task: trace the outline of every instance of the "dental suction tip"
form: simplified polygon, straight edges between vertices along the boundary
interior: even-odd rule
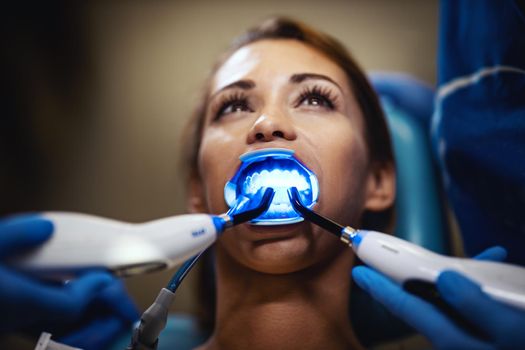
[[[294,209],[304,217],[304,218],[309,220],[315,223],[316,222],[315,213],[314,213],[304,205],[303,204],[300,198],[298,189],[296,187],[292,187],[287,190],[290,201]]]
[[[288,195],[291,203],[295,210],[302,214],[306,207],[303,206],[301,202],[299,197],[299,193],[296,187],[292,187],[288,189]]]
[[[299,213],[306,219],[319,226],[331,233],[341,238],[344,227],[316,213],[302,204],[298,191],[296,187],[290,187],[287,192],[291,203],[294,209]]]
[[[269,208],[275,193],[274,188],[269,187],[265,189],[261,199],[257,206],[237,214],[232,214],[232,219],[233,225],[240,224],[254,219],[258,217],[264,213]]]

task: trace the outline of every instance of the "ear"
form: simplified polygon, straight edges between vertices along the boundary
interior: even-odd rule
[[[395,199],[396,186],[395,183],[395,168],[393,163],[384,163],[376,164],[378,163],[372,165],[370,172],[367,179],[367,190],[365,202],[365,209],[372,211],[382,211],[392,206]]]
[[[204,195],[203,185],[200,178],[197,174],[192,174],[190,178],[189,185],[189,191],[187,199],[187,210],[191,213],[207,213],[207,207]]]

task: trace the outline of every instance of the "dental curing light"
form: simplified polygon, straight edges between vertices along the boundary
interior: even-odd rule
[[[269,208],[264,214],[251,221],[252,224],[261,225],[279,225],[300,222],[303,218],[294,209],[289,200],[287,192],[288,188],[295,187],[303,203],[309,208],[317,202],[319,191],[318,181],[314,173],[296,158],[293,150],[280,148],[267,148],[245,153],[240,157],[241,165],[231,180],[226,183],[224,191],[226,203],[231,207],[237,206],[239,201],[249,201],[262,187],[270,187],[274,189],[275,195]]]
[[[256,218],[267,210],[275,192],[270,188],[262,188],[251,197],[251,201],[239,203],[240,209],[219,216],[204,214],[190,214],[170,217],[140,224],[133,224],[84,214],[60,212],[51,212],[43,213],[42,217],[48,219],[54,224],[54,232],[50,239],[37,248],[15,258],[8,262],[14,267],[40,276],[63,278],[88,269],[97,268],[107,270],[119,276],[133,275],[174,266],[182,262],[209,247],[225,229]]]
[[[391,235],[373,231],[357,230],[348,226],[344,227],[330,220],[311,210],[304,205],[296,188],[289,188],[288,193],[290,200],[296,211],[308,220],[340,238],[346,244],[352,247],[357,256],[366,264],[386,275],[396,282],[407,287],[421,282],[421,286],[432,286],[441,272],[445,270],[454,270],[468,277],[480,285],[481,289],[495,299],[518,308],[525,310],[525,268],[504,263],[443,256]]]

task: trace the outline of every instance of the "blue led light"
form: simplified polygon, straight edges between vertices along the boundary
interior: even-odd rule
[[[269,148],[246,153],[239,157],[242,163],[234,176],[225,186],[224,193],[227,204],[232,208],[240,201],[248,201],[261,193],[260,188],[273,187],[275,194],[269,209],[262,215],[255,219],[250,223],[260,225],[274,225],[289,224],[299,222],[304,219],[293,208],[289,200],[287,192],[288,188],[293,187],[297,188],[303,204],[310,208],[317,202],[319,191],[318,182],[315,174],[293,156],[294,150],[276,148]]]

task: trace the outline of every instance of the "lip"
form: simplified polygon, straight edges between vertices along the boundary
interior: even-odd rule
[[[313,172],[316,175],[320,188],[323,180],[323,172],[319,162],[315,157],[315,152],[308,152],[304,150],[296,148],[292,148],[289,143],[281,142],[276,142],[272,141],[265,145],[257,145],[253,147],[249,147],[243,154],[254,151],[276,148],[285,149],[292,151],[295,158]],[[233,173],[230,177],[231,178],[243,163],[239,160],[240,154],[237,158],[237,163],[234,168],[235,169]],[[318,201],[315,205],[315,207],[319,207],[322,194],[320,189]]]
[[[306,223],[304,221],[293,224],[277,225],[268,226],[254,225],[247,224],[247,233],[246,238],[250,241],[257,242],[261,242],[269,240],[282,240],[291,239],[298,236],[303,232],[303,228]]]
[[[314,169],[314,167],[310,166],[314,164],[308,164],[312,162],[304,161],[304,160],[302,156],[302,152],[296,149],[289,147],[287,147],[281,144],[277,143],[268,146],[254,147],[247,150],[244,154],[251,152],[269,149],[277,149],[275,148],[289,150],[293,152],[294,156],[298,161],[306,166],[310,169]],[[314,172],[317,174],[317,171]]]
[[[237,163],[234,171],[230,178],[237,172],[243,161],[240,161],[240,157],[244,154],[251,152],[262,150],[271,149],[283,149],[292,151],[295,158],[313,172],[317,176],[318,180],[322,177],[322,172],[316,161],[309,156],[303,151],[295,148],[289,147],[289,145],[284,143],[278,142],[269,142],[270,145],[258,146],[248,148],[245,152],[237,156]]]

